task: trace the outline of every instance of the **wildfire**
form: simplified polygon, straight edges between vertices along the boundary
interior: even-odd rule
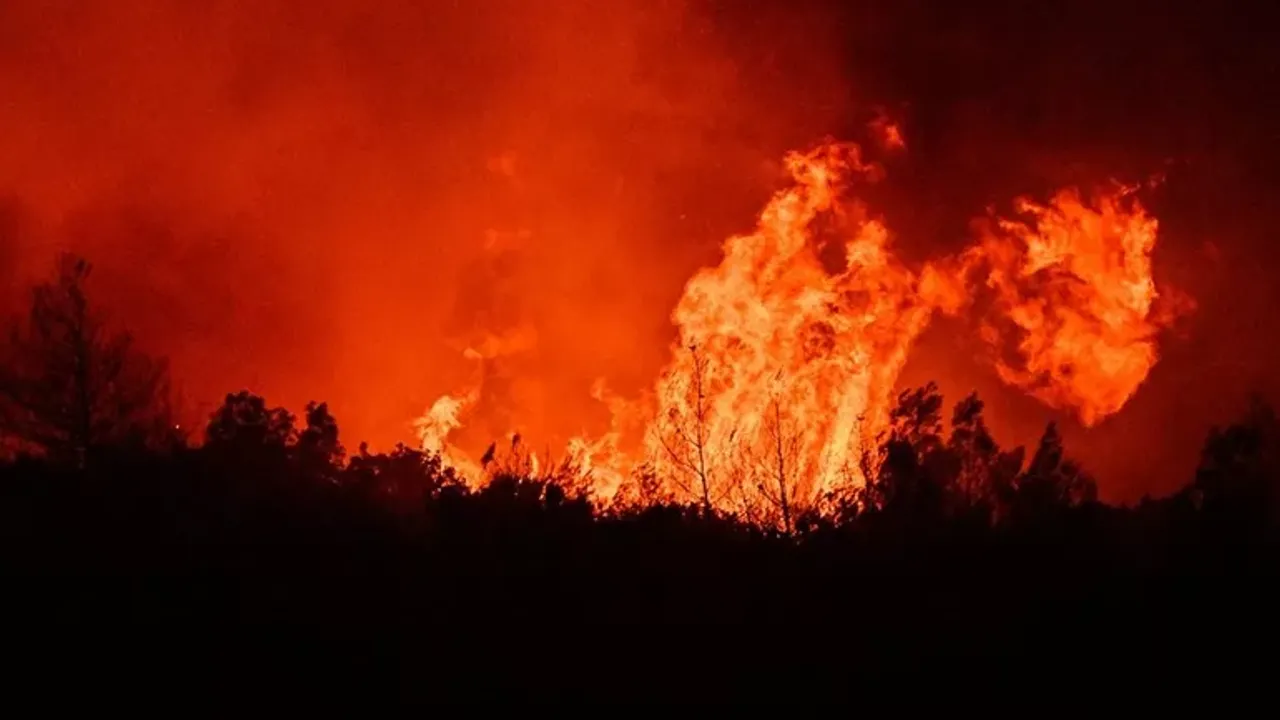
[[[893,387],[912,340],[925,327],[932,309],[918,299],[915,276],[891,257],[887,229],[857,202],[845,202],[841,195],[851,178],[877,178],[879,169],[862,163],[856,145],[828,145],[806,155],[792,154],[786,161],[796,185],[776,195],[762,213],[757,232],[727,240],[721,265],[694,275],[673,315],[681,342],[655,389],[659,409],[645,440],[645,456],[657,472],[707,504],[720,504],[745,480],[748,488],[764,488],[788,504],[803,501],[843,480],[860,478],[860,458],[884,424]],[[834,245],[841,264],[829,273],[821,257]],[[820,218],[831,223],[833,237],[823,238],[814,226]]]
[[[1021,198],[1014,207],[1027,221],[998,218],[986,225],[981,242],[968,253],[973,262],[985,265],[985,284],[994,294],[994,307],[981,326],[981,336],[994,347],[1001,348],[1012,334],[1017,340],[1013,357],[999,356],[995,366],[1003,381],[1021,388],[1051,406],[1075,410],[1082,424],[1091,426],[1122,408],[1158,361],[1156,336],[1174,314],[1189,308],[1157,307],[1159,296],[1152,276],[1151,253],[1156,243],[1158,224],[1133,196],[1134,187],[1116,187],[1086,204],[1075,189],[1060,190],[1046,206]]]
[[[481,477],[482,468],[464,453],[460,452],[447,442],[447,436],[462,425],[462,414],[475,403],[479,396],[479,387],[477,386],[461,395],[444,395],[437,399],[422,417],[415,421],[414,428],[418,433],[421,447],[424,451],[440,455],[443,460],[467,477],[474,478]]]
[[[887,423],[895,386],[911,346],[936,311],[977,317],[980,337],[992,348],[1014,347],[994,360],[999,377],[1051,405],[1072,410],[1089,426],[1123,407],[1157,361],[1156,334],[1188,304],[1160,304],[1150,265],[1158,225],[1126,187],[1116,187],[1086,202],[1075,189],[1062,190],[1043,205],[1022,198],[1014,204],[1022,219],[991,218],[970,250],[913,271],[893,256],[891,232],[850,191],[860,182],[875,182],[884,174],[880,165],[865,162],[858,145],[831,143],[785,158],[793,182],[765,205],[755,232],[726,239],[720,264],[694,274],[672,314],[679,338],[651,393],[633,401],[608,395],[600,384],[595,397],[609,404],[615,424],[604,436],[571,440],[566,463],[603,498],[610,498],[631,479],[673,497],[752,514],[788,512],[816,501],[827,489],[860,485],[874,466],[872,451]],[[439,400],[419,423],[423,446],[440,452],[474,396]],[[900,151],[904,146],[898,126],[881,123],[882,144]]]
[[[443,453],[446,448],[446,437],[454,430],[461,426],[460,415],[463,409],[475,402],[476,392],[471,392],[464,396],[458,397],[447,395],[438,398],[423,416],[414,425],[419,434],[421,447],[428,452]]]

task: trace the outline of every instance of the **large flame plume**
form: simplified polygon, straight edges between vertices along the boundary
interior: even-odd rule
[[[595,395],[610,405],[615,425],[603,437],[573,439],[566,454],[597,496],[611,498],[631,480],[674,498],[750,513],[769,507],[804,507],[833,489],[860,486],[874,469],[874,448],[887,426],[897,381],[912,345],[936,312],[964,315],[978,322],[979,336],[991,349],[998,377],[1052,406],[1075,412],[1084,425],[1093,425],[1124,407],[1157,361],[1157,334],[1191,304],[1173,291],[1162,304],[1153,276],[1151,257],[1159,227],[1128,187],[1116,185],[1086,198],[1073,187],[1059,191],[1043,205],[1026,198],[1015,201],[1015,218],[992,217],[981,225],[978,240],[966,252],[912,269],[894,255],[891,230],[852,193],[859,183],[879,182],[884,168],[864,160],[859,145],[832,142],[785,158],[792,184],[770,198],[753,233],[730,237],[723,245],[723,260],[691,277],[672,315],[679,337],[650,394],[631,400],[610,396],[601,384]],[[444,425],[430,419],[443,413],[457,426],[455,411],[475,397],[473,388],[436,404],[422,425],[424,446],[447,453]],[[882,123],[876,128],[886,150],[906,147],[898,127]]]
[[[750,487],[777,486],[777,492],[800,492],[806,496],[859,473],[859,457],[883,426],[893,385],[912,341],[926,324],[932,308],[916,293],[917,278],[891,256],[887,228],[856,202],[842,202],[842,192],[852,178],[877,179],[879,167],[862,163],[858,146],[833,144],[786,158],[795,185],[775,196],[762,213],[756,232],[727,240],[722,264],[693,276],[673,315],[681,341],[656,386],[657,413],[645,439],[645,455],[657,471],[702,498],[715,502],[732,491],[722,474],[751,478]],[[822,260],[835,254],[838,266],[830,273]],[[816,230],[820,220],[830,225],[829,238]]]
[[[984,266],[981,278],[994,295],[994,313],[981,324],[981,336],[995,348],[1015,337],[1013,358],[997,357],[996,369],[1003,381],[1023,389],[1053,407],[1074,410],[1082,424],[1089,427],[1123,408],[1158,360],[1157,334],[1178,314],[1190,308],[1190,300],[1171,290],[1162,298],[1153,281],[1151,253],[1156,244],[1158,224],[1134,197],[1135,186],[1115,186],[1086,203],[1075,188],[1061,190],[1045,206],[1023,197],[1014,206],[1027,220],[996,218],[984,225],[982,241],[967,253],[970,261]]]

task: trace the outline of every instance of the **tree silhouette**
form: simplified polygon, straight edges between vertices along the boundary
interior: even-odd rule
[[[223,404],[213,412],[206,428],[205,438],[206,446],[219,449],[226,448],[256,449],[262,447],[287,448],[297,439],[294,416],[284,408],[267,406],[265,399],[248,391],[227,394]]]
[[[1003,452],[986,426],[983,416],[983,403],[974,393],[961,400],[954,408],[947,448],[955,463],[952,499],[960,504],[959,512],[974,512],[991,519],[999,519],[993,515],[1000,511],[1001,501],[1011,493],[1024,461],[1025,451],[1020,447]]]
[[[744,449],[748,456],[746,466],[739,471],[746,479],[754,479],[754,489],[761,498],[776,510],[784,533],[792,534],[799,495],[798,466],[802,431],[783,408],[781,399],[775,394],[771,399],[763,421],[766,446],[761,454],[749,447]]]
[[[326,403],[311,402],[307,405],[305,413],[306,425],[298,434],[294,451],[302,473],[308,477],[336,481],[336,474],[343,464],[345,457],[345,451],[339,440],[339,430],[337,421],[330,413]]]
[[[358,453],[352,456],[342,475],[342,485],[353,489],[364,499],[384,503],[394,511],[410,514],[422,511],[429,500],[448,490],[459,490],[464,487],[461,477],[450,467],[446,466],[439,455],[425,452],[400,444],[390,453],[372,454],[363,443]]]
[[[939,451],[943,449],[941,413],[943,402],[935,384],[930,383],[923,387],[902,392],[890,414],[890,430],[879,448],[880,462],[878,471],[870,478],[864,491],[864,504],[881,515],[903,519],[936,518],[944,511],[947,480],[936,473],[945,469]]]
[[[1064,509],[1074,508],[1097,501],[1096,483],[1078,464],[1066,457],[1062,439],[1055,423],[1050,422],[1045,429],[1036,451],[1026,469],[1015,481],[1010,510],[1013,521],[1026,525],[1031,525],[1050,519]]]
[[[1273,408],[1260,398],[1254,397],[1242,419],[1224,428],[1213,428],[1206,440],[1190,492],[1207,517],[1221,530],[1234,533],[1255,532],[1276,522],[1280,517],[1280,424]]]
[[[88,262],[71,254],[60,256],[53,279],[34,288],[28,319],[11,329],[0,374],[0,433],[17,439],[21,446],[59,461],[83,466],[97,450],[123,441],[157,445],[176,440],[167,364],[138,351],[129,333],[112,329],[99,311],[89,301],[85,287],[92,269]]]
[[[1006,521],[1029,526],[1055,518],[1064,511],[1097,501],[1096,483],[1078,464],[1067,458],[1057,426],[1051,423],[1046,429],[1031,460],[1024,470],[1025,449],[1002,450],[987,428],[982,413],[983,405],[976,395],[967,396],[954,406],[949,434],[944,442],[941,415],[943,401],[934,383],[902,392],[891,414],[891,427],[880,447],[880,466],[863,492],[863,505],[877,516],[897,522],[935,524],[942,521],[962,521],[978,527]]]
[[[656,431],[659,440],[675,470],[670,479],[683,491],[697,500],[706,514],[713,513],[712,451],[709,446],[710,436],[708,397],[705,386],[709,368],[709,361],[695,345],[689,347],[693,367],[691,386],[688,390],[692,407],[688,413],[675,406],[663,409],[662,426]]]

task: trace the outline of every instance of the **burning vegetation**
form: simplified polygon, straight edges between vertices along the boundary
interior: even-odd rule
[[[963,317],[972,324],[1000,379],[1051,406],[1071,411],[1087,427],[1116,412],[1132,397],[1157,361],[1159,334],[1195,304],[1175,289],[1156,286],[1151,266],[1159,226],[1136,197],[1138,188],[1114,184],[1088,192],[1065,187],[1042,203],[1019,197],[1009,218],[993,214],[975,223],[976,238],[966,251],[912,268],[895,255],[892,230],[858,195],[858,188],[885,178],[884,165],[867,160],[857,144],[831,142],[785,157],[789,186],[776,193],[760,213],[755,231],[725,240],[720,264],[699,271],[688,281],[671,317],[679,333],[669,360],[650,391],[630,400],[596,391],[615,419],[609,434],[573,439],[564,455],[583,485],[602,501],[633,497],[641,484],[671,497],[749,517],[775,519],[861,490],[878,471],[901,371],[918,336],[938,313]],[[477,462],[449,445],[450,432],[463,425],[486,387],[477,385],[438,400],[418,423],[422,447],[443,453],[476,482],[484,482],[496,445]],[[906,148],[901,130],[880,117],[871,127],[887,151]],[[472,357],[497,357],[468,347]]]
[[[49,698],[181,694],[181,703],[247,691],[245,707],[261,707],[263,690],[328,705],[333,691],[369,699],[416,694],[431,703],[539,696],[726,701],[871,700],[970,673],[977,689],[1028,670],[1061,692],[1174,664],[1180,694],[1235,658],[1234,686],[1267,654],[1280,590],[1280,422],[1265,399],[1231,419],[1249,391],[1280,398],[1274,204],[1280,65],[1265,13],[1129,3],[901,2],[894,0],[457,0],[453,2],[323,0],[0,1],[0,311],[15,316],[0,339],[0,555],[9,685]]]

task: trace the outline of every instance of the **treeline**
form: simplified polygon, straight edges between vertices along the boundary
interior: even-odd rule
[[[81,289],[89,267],[69,259],[56,281],[36,290],[30,318],[10,338],[0,399],[8,459],[0,468],[0,547],[9,645],[35,684],[141,682],[154,692],[298,692],[311,699],[379,689],[430,700],[506,697],[699,698],[733,702],[850,696],[871,680],[936,673],[995,681],[1030,669],[1124,667],[1127,673],[1164,670],[1231,648],[1232,658],[1271,638],[1280,507],[1276,417],[1260,402],[1237,424],[1209,433],[1199,466],[1182,492],[1126,508],[1101,504],[1089,476],[1069,459],[1052,425],[1032,453],[1001,449],[987,430],[976,396],[957,402],[944,429],[944,402],[932,386],[902,393],[868,487],[763,523],[709,509],[695,497],[641,500],[640,488],[603,507],[569,474],[529,474],[526,464],[496,460],[489,483],[473,488],[435,456],[402,446],[389,453],[347,452],[327,406],[313,403],[300,418],[248,392],[229,394],[193,444],[174,429],[162,364],[147,360],[92,312]]]

